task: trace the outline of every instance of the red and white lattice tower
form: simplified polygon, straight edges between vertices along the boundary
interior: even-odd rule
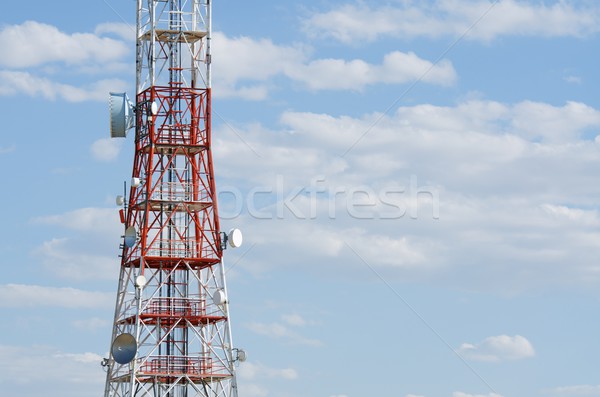
[[[111,136],[124,137],[129,128],[135,128],[135,151],[131,187],[120,216],[125,228],[111,345],[111,357],[102,361],[107,371],[104,397],[151,397],[237,396],[235,363],[245,359],[244,351],[233,348],[222,254],[228,240],[231,247],[241,244],[241,236],[237,230],[227,236],[220,232],[211,146],[211,79],[210,75],[211,0],[137,0],[136,96],[132,105],[124,94],[111,94]]]

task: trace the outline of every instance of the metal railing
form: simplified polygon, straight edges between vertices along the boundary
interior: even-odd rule
[[[205,301],[197,298],[155,298],[143,302],[143,314],[154,315],[179,316],[200,316],[205,314]]]
[[[214,249],[209,244],[205,243],[203,244],[195,239],[182,240],[164,239],[153,241],[153,243],[146,252],[146,256],[157,257],[182,258],[204,258],[211,259],[216,258]]]
[[[140,367],[140,372],[151,375],[165,375],[178,376],[185,375],[205,377],[224,377],[230,375],[230,371],[222,364],[214,365],[212,357],[170,356],[162,355],[160,356],[151,356],[146,358],[144,363]]]

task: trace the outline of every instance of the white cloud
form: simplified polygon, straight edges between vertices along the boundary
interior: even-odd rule
[[[260,363],[246,362],[239,366],[237,373],[242,379],[249,380],[279,379],[288,380],[295,380],[298,378],[298,374],[297,370],[290,368],[277,369],[266,366]]]
[[[301,219],[297,221],[286,217],[286,233],[282,235],[279,228],[269,228],[268,224],[266,230],[260,230],[261,236],[273,244],[285,245],[289,251],[299,258],[307,255],[305,247],[311,247],[311,253],[315,258],[343,258],[350,253],[348,246],[363,258],[378,258],[376,266],[392,269],[410,269],[427,268],[431,265],[428,263],[427,246],[411,238],[395,234],[387,235],[365,227],[345,227],[343,219],[347,219],[349,215],[337,213],[336,218],[341,223],[337,227],[332,225],[306,222]],[[301,206],[303,215],[309,213],[306,206]],[[327,203],[320,203],[317,207],[326,208]],[[340,204],[339,212],[345,211]],[[254,228],[263,226],[260,224]],[[311,219],[307,217],[303,219]]]
[[[114,256],[107,256],[89,251],[78,239],[62,238],[56,238],[43,242],[33,253],[40,258],[41,264],[50,272],[57,276],[65,279],[81,281],[82,280],[114,280],[118,275],[119,258],[116,257],[116,246]],[[88,243],[88,248],[94,244]]]
[[[581,84],[583,83],[583,79],[579,76],[569,75],[565,77],[564,78],[564,79],[567,83],[580,85]]]
[[[295,46],[278,46],[268,39],[253,39],[249,37],[243,37],[231,38],[220,32],[214,32],[212,39],[215,55],[213,59],[215,86],[219,88],[214,93],[223,96],[236,96],[253,100],[265,99],[269,89],[267,82],[272,77],[283,74],[285,70],[297,64],[301,64],[307,57],[305,49]]]
[[[289,334],[289,330],[283,325],[276,323],[267,324],[254,322],[247,324],[247,327],[254,332],[262,335],[275,338],[279,338],[285,336]]]
[[[520,135],[532,140],[542,139],[546,141],[562,143],[572,141],[578,137],[580,131],[584,130],[590,126],[598,126],[600,123],[600,111],[582,103],[576,102],[568,102],[564,107],[559,107],[537,102],[525,101],[518,104],[514,107],[514,113],[513,124]]]
[[[101,394],[105,377],[106,376],[99,364],[102,359],[100,355],[88,352],[82,353],[69,353],[47,346],[14,346],[0,345],[0,384],[10,389],[26,387],[28,392],[32,395],[43,395],[50,389],[57,395],[69,397],[90,397]]]
[[[269,338],[281,340],[294,344],[313,346],[321,346],[322,342],[319,340],[308,338],[303,336],[294,329],[316,324],[311,321],[296,313],[292,314],[285,314],[281,316],[281,322],[263,323],[255,322],[246,324],[246,327],[257,334],[265,336]]]
[[[600,237],[597,232],[598,214],[593,209],[600,193],[593,170],[600,166],[600,139],[590,139],[600,126],[599,111],[583,103],[569,102],[561,106],[529,101],[510,104],[481,100],[471,100],[452,106],[417,105],[400,107],[389,115],[374,113],[356,117],[300,112],[284,112],[280,118],[281,130],[272,132],[259,125],[235,126],[238,135],[224,127],[215,134],[216,162],[228,167],[217,167],[218,176],[242,191],[238,204],[257,216],[236,214],[236,225],[249,231],[256,246],[241,265],[250,272],[264,272],[282,253],[272,247],[286,246],[289,266],[321,262],[325,256],[329,266],[365,266],[358,254],[383,276],[405,280],[443,280],[470,289],[492,289],[509,293],[535,286],[565,284],[590,285],[600,280],[600,269],[597,265]],[[222,216],[228,208],[224,200],[220,205]],[[486,273],[481,272],[484,257]],[[251,261],[255,255],[264,259]],[[543,275],[536,272],[543,265]],[[270,222],[260,222],[262,216]]]
[[[3,55],[0,59],[0,65],[11,68],[20,68],[37,66],[53,62],[63,62],[70,65],[90,62],[101,63],[108,63],[118,59],[127,54],[129,50],[127,45],[121,41],[97,36],[89,33],[77,33],[69,34],[62,32],[54,26],[34,21],[28,21],[18,25],[12,25],[4,26],[0,31],[0,51]]]
[[[106,319],[95,317],[90,318],[82,320],[76,320],[72,321],[72,325],[77,328],[88,331],[93,331],[101,328],[105,328],[109,327],[111,323]]]
[[[118,156],[120,152],[123,145],[123,141],[121,140],[109,138],[102,138],[95,141],[90,148],[92,155],[96,160],[105,162],[109,162],[115,160]]]
[[[462,344],[458,350],[459,354],[468,359],[476,361],[487,361],[494,362],[506,360],[518,360],[535,356],[535,351],[532,345],[525,337],[519,335],[513,336],[501,335],[486,338],[484,341],[476,345],[466,343]]]
[[[18,25],[6,25],[0,28],[0,51],[3,55],[0,60],[0,96],[8,96],[23,95],[39,99],[60,100],[71,102],[94,101],[106,101],[109,91],[124,91],[128,85],[122,80],[109,76],[129,70],[134,67],[123,62],[124,56],[129,54],[132,47],[123,40],[101,36],[105,34],[115,34],[119,37],[125,34],[127,26],[123,24],[109,23],[99,25],[96,29],[96,33],[64,33],[54,26],[34,21],[28,21]],[[102,75],[107,77],[84,82],[80,79],[82,74]]]
[[[244,391],[244,395],[246,395],[249,397],[265,397],[269,395],[269,393],[268,389],[263,386],[251,383],[243,382],[243,386],[237,388]],[[240,382],[238,382],[239,386]]]
[[[50,287],[35,285],[13,284],[0,285],[0,307],[8,307],[12,308],[58,307],[74,309],[81,308],[103,308],[110,307],[112,301],[114,301],[114,294],[110,293],[96,292],[81,290],[73,288],[64,288]]]
[[[585,226],[586,225],[596,227],[600,224],[600,220],[598,212],[594,210],[586,210],[575,208],[569,208],[568,206],[560,205],[543,204],[541,207],[544,211],[556,218],[557,220],[561,220],[567,223],[577,223]]]
[[[86,352],[81,354],[77,353],[58,353],[54,356],[61,359],[68,359],[78,363],[88,364],[89,363],[93,363],[97,364],[102,360],[102,356],[98,355],[98,354]]]
[[[94,33],[97,36],[101,36],[107,34],[114,34],[120,38],[124,41],[128,43],[134,43],[136,39],[136,29],[134,25],[124,23],[106,22],[108,23],[103,23],[96,26]]]
[[[378,83],[395,84],[405,83],[417,80],[433,84],[450,85],[456,80],[456,73],[452,65],[447,59],[436,64],[418,57],[417,54],[394,51],[385,55],[382,65],[374,65],[358,59],[347,61],[340,59],[321,59],[312,61],[306,64],[296,65],[285,73],[290,77],[302,82],[311,90],[362,90],[365,86]]]
[[[304,21],[304,29],[310,37],[319,37],[328,36],[346,43],[356,43],[364,41],[372,41],[385,36],[408,38],[424,36],[436,38],[448,35],[458,37],[469,31],[466,39],[488,41],[500,36],[579,37],[583,37],[598,32],[600,24],[600,11],[597,7],[583,6],[577,7],[564,1],[551,4],[531,4],[526,2],[511,0],[492,2],[485,0],[458,1],[438,0],[431,3],[427,2],[405,1],[397,6],[371,7],[368,3],[346,4],[326,12],[315,13]]]
[[[293,368],[273,368],[258,362],[247,361],[239,365],[237,372],[237,380],[239,390],[243,390],[243,394],[252,397],[266,397],[272,395],[269,390],[265,385],[271,384],[275,381],[293,381],[298,379],[299,375],[297,370]]]
[[[61,99],[71,102],[96,101],[107,101],[109,91],[125,91],[127,84],[123,81],[119,79],[105,79],[80,87],[68,84],[59,83],[44,77],[39,77],[23,71],[18,71],[0,70],[0,96],[25,95],[32,97],[54,100]]]
[[[59,226],[76,232],[73,237],[65,237],[55,238],[45,241],[34,250],[34,255],[40,259],[40,263],[49,271],[60,277],[75,280],[112,279],[117,278],[119,259],[117,255],[119,238],[123,231],[123,225],[119,222],[118,208],[95,208],[91,207],[78,209],[61,214],[40,217],[33,219],[34,223]]]
[[[283,340],[293,344],[312,346],[321,346],[322,342],[316,339],[306,338],[290,328],[286,325],[277,322],[269,323],[264,323],[255,322],[246,324],[246,327],[257,334],[273,339]]]
[[[124,229],[119,220],[118,208],[104,208],[88,207],[67,212],[62,214],[44,216],[33,219],[33,222],[37,223],[61,226],[61,227],[87,233],[98,233],[108,236],[113,235],[117,235]]]
[[[558,397],[572,397],[577,396],[596,397],[600,397],[600,385],[574,385],[572,386],[568,386],[558,387],[550,389],[544,390],[544,394],[547,394]]]
[[[215,51],[214,64],[215,94],[224,97],[238,97],[250,100],[265,100],[271,90],[278,88],[274,80],[279,76],[285,77],[311,90],[352,90],[359,91],[372,84],[400,84],[418,80],[431,84],[452,85],[456,79],[456,71],[447,59],[435,64],[414,54],[394,51],[385,55],[381,64],[372,64],[359,59],[310,59],[310,49],[300,45],[278,45],[267,39],[255,39],[248,37],[231,38],[217,31],[213,36]],[[68,35],[51,26],[30,21],[21,25],[9,26],[0,31],[0,43],[4,37],[25,35],[29,31],[38,31],[37,34],[46,33],[45,39],[32,40],[26,47],[5,43],[5,49],[0,45],[0,50],[13,55],[3,58],[6,70],[0,70],[0,96],[24,95],[52,100],[61,99],[71,102],[78,102],[90,100],[106,101],[108,91],[125,91],[127,86],[124,81],[117,79],[105,79],[81,86],[57,81],[52,77],[41,76],[30,71],[9,69],[31,67],[54,62],[63,62],[81,72],[97,74],[123,72],[129,65],[123,63],[122,58],[127,52],[127,46],[121,41],[97,36],[105,34],[115,34],[124,38],[131,34],[129,25],[109,22],[96,27],[96,34],[78,34]],[[89,39],[85,51],[75,50]],[[53,40],[53,45],[46,44],[46,39]]]
[[[0,146],[0,154],[4,154],[11,153],[15,151],[16,151],[16,145],[12,144],[14,145],[6,146]]]
[[[371,64],[359,59],[349,60],[328,58],[309,60],[309,50],[300,46],[285,46],[274,44],[270,39],[254,39],[247,37],[230,38],[218,31],[214,36],[214,46],[220,55],[214,59],[214,69],[215,85],[219,89],[214,91],[223,97],[234,96],[252,100],[261,100],[266,98],[270,90],[276,88],[269,81],[278,76],[284,76],[305,86],[311,90],[351,90],[360,91],[369,85],[378,83],[397,84],[405,83],[420,79],[426,83],[445,85],[451,85],[456,79],[456,73],[451,63],[447,59],[435,64],[419,57],[415,54],[396,51],[386,54],[381,65]]]
[[[458,391],[457,392],[453,392],[452,397],[502,397],[502,395],[496,393],[482,394],[470,394]]]
[[[307,324],[306,320],[301,316],[298,314],[291,314],[287,315],[283,315],[282,318],[285,322],[291,326],[303,326]]]

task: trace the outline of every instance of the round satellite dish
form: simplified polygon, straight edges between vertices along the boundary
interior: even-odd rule
[[[128,333],[123,333],[116,338],[113,342],[111,348],[111,352],[114,359],[117,363],[122,364],[127,364],[133,360],[137,352],[137,344],[136,340],[134,336]]]
[[[137,238],[137,232],[134,226],[129,226],[125,231],[124,241],[126,246],[130,248],[134,246]]]
[[[126,94],[127,93],[115,93],[111,92],[109,98],[110,122],[110,133],[112,138],[125,138],[128,130],[132,128],[134,124],[134,106],[130,101]]]
[[[145,277],[146,276],[140,275],[136,278],[135,283],[136,287],[141,288],[142,288],[146,285],[147,281]]]
[[[150,106],[152,115],[157,115],[158,111],[158,103],[156,102],[152,102],[151,107]]]
[[[228,239],[229,245],[233,248],[237,248],[241,246],[243,242],[243,236],[241,230],[237,229],[232,229],[228,234]]]
[[[141,183],[141,182],[140,178],[136,177],[133,177],[131,181],[131,186],[135,188],[139,187]]]
[[[239,349],[237,351],[237,360],[241,362],[245,362],[247,359],[247,354],[245,350]]]
[[[221,305],[226,303],[227,301],[226,296],[224,291],[219,289],[220,290],[217,290],[213,293],[212,298],[215,305]]]
[[[122,206],[124,203],[124,197],[120,195],[117,195],[115,201],[117,206]]]

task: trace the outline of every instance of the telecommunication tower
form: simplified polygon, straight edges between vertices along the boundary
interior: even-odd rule
[[[223,257],[226,246],[239,247],[242,241],[241,231],[235,229],[226,234],[220,232],[211,145],[211,0],[137,0],[136,47],[136,97],[133,105],[124,94],[110,93],[111,137],[125,137],[129,129],[135,128],[135,151],[131,183],[127,197],[117,197],[124,229],[119,280],[111,342],[111,356],[102,363],[107,372],[104,397],[156,397],[237,396],[235,363],[245,360],[245,351],[233,347]]]

